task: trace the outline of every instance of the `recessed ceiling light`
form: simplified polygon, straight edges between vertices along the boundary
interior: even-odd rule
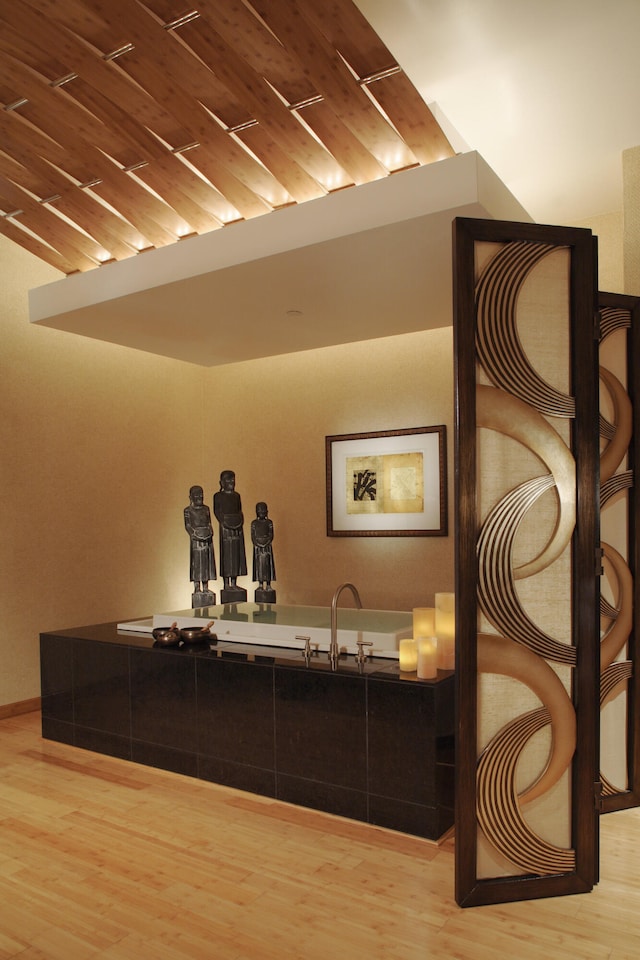
[[[303,311],[296,309],[290,309],[286,311],[286,316],[291,319],[299,319],[303,317]]]

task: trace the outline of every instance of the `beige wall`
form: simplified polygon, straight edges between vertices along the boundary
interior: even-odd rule
[[[275,528],[274,550],[276,562],[278,602],[329,604],[335,587],[346,579],[355,582],[366,608],[403,609],[432,604],[434,592],[453,590],[454,574],[452,514],[453,460],[453,367],[451,327],[439,330],[395,337],[216,368],[209,372],[206,407],[208,444],[206,489],[209,502],[222,469],[234,469],[247,523],[255,514],[256,501],[266,500]],[[449,458],[449,537],[361,538],[326,537],[325,436],[439,424],[447,425]],[[252,592],[253,584],[243,582]]]
[[[188,365],[28,324],[27,289],[57,278],[56,272],[0,236],[0,274],[2,278],[0,376],[2,392],[0,494],[0,660],[0,704],[13,703],[39,695],[38,633],[42,631],[127,616],[143,616],[158,607],[189,603],[190,588],[185,582],[185,535],[181,516],[193,475],[200,470],[204,371]]]
[[[623,176],[624,220],[624,292],[629,295],[640,296],[640,145],[624,151],[622,156]]]
[[[347,578],[356,582],[366,606],[405,609],[432,602],[434,592],[453,588],[452,486],[453,482],[453,417],[451,328],[208,370],[33,325],[28,322],[27,290],[56,278],[56,272],[0,236],[2,350],[0,360],[2,390],[0,498],[1,656],[0,706],[39,695],[38,635],[41,631],[136,616],[189,606],[188,541],[181,518],[191,483],[203,484],[209,504],[222,469],[235,468],[248,525],[258,499],[267,500],[275,527],[278,601],[327,604],[336,585]],[[324,436],[328,435],[436,424],[447,424],[449,445],[450,535],[446,538],[326,538]],[[255,584],[245,580],[251,598]]]
[[[577,225],[591,229],[597,238],[598,246],[598,289],[603,292],[620,293],[624,292],[623,243],[623,215],[621,211],[591,218]]]
[[[640,145],[626,150],[621,154],[622,191],[619,210],[610,213],[581,220],[571,225],[590,228],[598,239],[598,287],[600,291],[640,296]]]

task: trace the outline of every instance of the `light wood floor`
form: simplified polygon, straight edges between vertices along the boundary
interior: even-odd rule
[[[579,958],[585,960],[640,960],[640,811],[617,813],[602,818],[602,881],[590,895],[461,910],[453,900],[453,844],[449,841],[439,848],[427,842],[41,740],[38,712],[0,721],[0,960],[83,960],[88,957],[109,960],[328,960],[526,960]]]

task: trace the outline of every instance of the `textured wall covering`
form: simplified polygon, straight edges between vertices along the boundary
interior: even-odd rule
[[[0,571],[2,581],[0,653],[5,664],[0,681],[0,706],[37,697],[39,687],[37,637],[41,631],[106,620],[138,617],[190,605],[189,552],[182,515],[192,483],[203,484],[209,504],[222,469],[235,468],[248,521],[258,500],[266,499],[275,524],[278,600],[305,603],[328,603],[338,582],[355,579],[365,604],[400,609],[432,603],[434,592],[453,588],[453,538],[371,539],[365,544],[326,538],[324,440],[328,434],[446,423],[452,432],[453,406],[451,328],[237,365],[214,371],[28,324],[27,289],[54,279],[55,271],[7,240],[0,238],[2,353],[3,413],[0,422],[3,463],[0,473]],[[449,481],[452,489],[453,465],[450,446]]]
[[[622,158],[623,170],[624,230],[624,293],[629,295],[640,296],[640,145],[623,152]]]
[[[591,229],[597,238],[598,246],[598,288],[603,291],[624,291],[623,232],[623,211],[621,210],[590,218],[570,225]]]
[[[433,604],[434,592],[452,590],[454,563],[454,534],[447,537],[371,538],[331,538],[326,536],[325,435],[446,424],[451,437],[453,430],[453,365],[451,328],[436,330],[214,368],[210,373],[206,396],[205,472],[201,481],[210,500],[221,469],[235,468],[246,517],[255,514],[255,503],[265,499],[275,526],[274,548],[278,577],[276,585],[279,602],[329,604],[335,587],[346,579],[356,583],[365,606],[387,609],[404,609]],[[450,503],[454,469],[450,442],[448,470]],[[251,597],[254,585],[245,582]]]
[[[150,606],[179,601],[185,563],[181,514],[185,492],[200,461],[201,423],[190,415],[202,405],[202,379],[192,366],[30,325],[27,316],[27,288],[53,279],[54,271],[5,238],[0,238],[0,264],[3,292],[0,314],[3,344],[0,367],[3,396],[0,435],[3,462],[0,471],[0,577],[2,581],[0,655],[4,666],[0,676],[0,704],[14,703],[37,696],[39,685],[38,634],[43,629],[132,615],[143,616]]]

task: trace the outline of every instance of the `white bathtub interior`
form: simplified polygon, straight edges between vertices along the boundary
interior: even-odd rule
[[[330,638],[331,607],[246,603],[220,605],[154,614],[151,618],[118,623],[117,628],[124,632],[152,633],[153,628],[177,623],[178,627],[203,626],[213,620],[211,630],[220,641],[298,649],[304,649],[307,636],[313,650],[328,651]],[[346,608],[339,607],[337,623],[337,640],[341,651],[350,654],[357,653],[357,640],[373,644],[365,650],[371,656],[398,659],[399,640],[413,636],[412,612]]]

